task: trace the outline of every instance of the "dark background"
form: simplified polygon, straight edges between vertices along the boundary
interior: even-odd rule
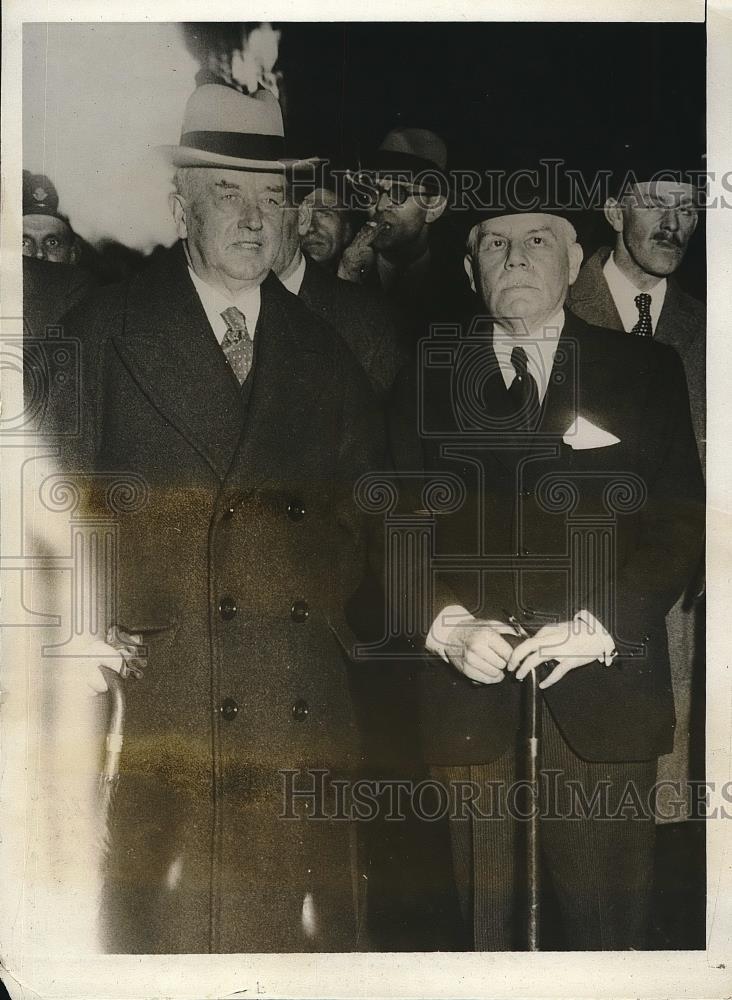
[[[560,157],[587,170],[606,168],[617,144],[656,137],[665,146],[670,137],[695,164],[705,147],[705,24],[427,23],[289,23],[276,25],[282,32],[278,67],[284,70],[288,144],[296,154],[325,156],[350,166],[397,124],[430,128],[446,139],[450,169],[501,169],[515,164],[516,150],[522,150],[530,169],[540,157]],[[703,217],[677,278],[697,298],[705,298],[704,223]],[[586,256],[611,235],[601,213],[594,213],[580,230]]]

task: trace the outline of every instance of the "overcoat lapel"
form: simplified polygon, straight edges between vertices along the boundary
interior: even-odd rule
[[[302,473],[305,456],[313,449],[313,434],[323,434],[324,427],[318,416],[333,395],[332,358],[313,323],[306,323],[307,311],[271,273],[262,285],[262,304],[256,336],[257,350],[247,417],[231,471],[240,486],[251,487],[271,477],[273,466],[283,471],[289,462]],[[302,326],[296,322],[299,314],[303,317]],[[324,454],[331,450],[323,447]]]
[[[158,410],[208,463],[221,479],[225,475],[240,437],[243,415],[240,389],[228,366],[188,273],[182,247],[177,245],[158,259],[130,285],[126,306],[124,329],[112,339],[125,364],[142,390]]]

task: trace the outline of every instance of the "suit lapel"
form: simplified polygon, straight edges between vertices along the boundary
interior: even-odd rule
[[[322,269],[306,260],[305,270],[299,294],[299,296],[309,309],[323,314],[326,310],[325,304],[323,300],[323,290]]]
[[[568,300],[570,309],[578,316],[591,321],[595,325],[617,330],[623,330],[623,325],[603,273],[603,268],[611,253],[610,248],[604,247],[598,250],[587,262],[581,270],[576,282],[570,289]]]
[[[686,355],[695,332],[690,324],[684,323],[684,310],[680,292],[674,281],[669,278],[667,289],[656,332],[656,339],[675,348],[682,358]]]
[[[241,432],[242,406],[240,390],[227,365],[187,271],[182,248],[178,245],[165,253],[131,285],[128,296],[124,331],[114,338],[115,346],[137,383],[157,408],[177,429],[221,478],[225,474]]]

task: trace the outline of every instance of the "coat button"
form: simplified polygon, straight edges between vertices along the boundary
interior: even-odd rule
[[[237,715],[239,708],[238,704],[233,698],[225,698],[221,704],[220,709],[221,714],[226,721],[232,721]]]
[[[306,512],[303,503],[297,500],[290,500],[287,505],[287,513],[289,518],[294,522],[300,522],[304,517]]]
[[[243,494],[237,493],[233,493],[226,501],[222,510],[222,517],[229,520],[236,513],[236,509],[242,504],[245,498]]]
[[[234,618],[238,610],[236,602],[233,597],[226,595],[220,599],[219,608],[219,614],[223,621],[228,621]]]
[[[290,612],[292,621],[298,623],[302,623],[306,621],[309,616],[310,611],[309,606],[306,601],[298,600],[293,603]]]
[[[309,707],[307,702],[303,699],[297,699],[292,707],[292,715],[295,720],[304,720],[309,714]]]

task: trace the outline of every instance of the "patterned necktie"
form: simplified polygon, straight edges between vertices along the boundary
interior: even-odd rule
[[[526,352],[523,347],[517,346],[511,352],[511,363],[516,373],[515,377],[508,390],[515,416],[515,429],[525,431],[532,430],[537,423],[540,406],[538,387],[535,378],[528,370],[528,361]]]
[[[253,356],[253,343],[249,333],[244,315],[236,306],[230,306],[220,314],[228,326],[222,342],[222,347],[227,360],[238,380],[240,385],[244,383],[252,366]]]
[[[641,293],[636,296],[634,300],[639,313],[639,320],[630,332],[640,336],[647,336],[649,337],[653,335],[653,328],[650,310],[651,301],[651,296],[646,293]]]

